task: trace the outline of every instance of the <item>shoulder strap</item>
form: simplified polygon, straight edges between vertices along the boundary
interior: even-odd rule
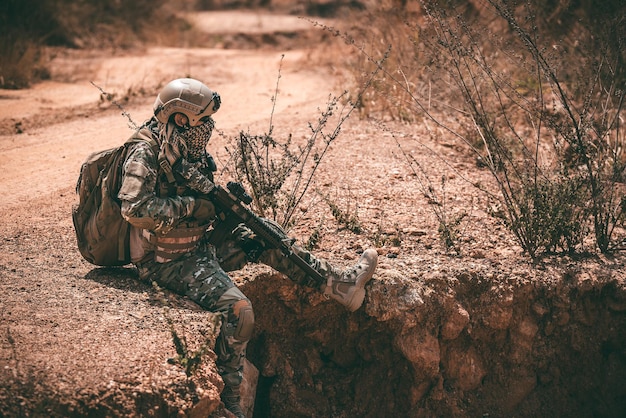
[[[158,161],[160,167],[162,171],[165,175],[167,179],[168,183],[173,184],[175,183],[175,178],[173,174],[172,166],[164,155],[160,155]]]
[[[127,140],[127,144],[130,143],[134,143],[140,141],[145,141],[149,143],[158,159],[158,163],[161,170],[165,175],[168,182],[172,184],[175,183],[175,179],[171,165],[165,156],[160,153],[160,145],[158,141],[154,137],[151,130],[144,126],[138,130]]]

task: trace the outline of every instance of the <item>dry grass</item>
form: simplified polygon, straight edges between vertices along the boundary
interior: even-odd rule
[[[602,253],[617,248],[624,238],[618,233],[624,225],[624,203],[618,198],[626,167],[622,161],[623,129],[620,122],[624,107],[624,25],[626,8],[610,1],[600,11],[583,6],[559,8],[547,14],[541,0],[526,0],[513,8],[505,1],[490,0],[485,2],[425,1],[422,14],[382,9],[363,15],[348,32],[334,31],[335,35],[343,38],[357,52],[346,62],[357,82],[373,68],[381,69],[381,76],[374,84],[375,88],[362,98],[361,108],[365,116],[399,120],[411,123],[420,120],[433,123],[470,149],[492,174],[500,190],[500,196],[494,196],[505,210],[505,221],[530,256],[560,250],[571,252],[585,251],[583,243],[587,234],[595,237],[597,247]],[[443,118],[433,111],[435,105],[448,107]]]
[[[0,88],[26,88],[34,82],[47,76],[45,47],[50,46],[64,46],[72,48],[100,48],[104,47],[112,49],[129,48],[148,42],[165,43],[173,44],[181,40],[189,26],[174,16],[171,10],[176,8],[176,3],[159,0],[141,0],[129,2],[121,2],[110,0],[103,0],[87,2],[76,2],[69,0],[7,0],[0,5],[0,83]]]

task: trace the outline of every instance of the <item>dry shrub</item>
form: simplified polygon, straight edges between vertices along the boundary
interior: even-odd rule
[[[384,60],[385,69],[372,84],[372,88],[365,93],[360,104],[361,116],[365,117],[382,114],[387,118],[404,121],[414,121],[420,116],[415,112],[411,95],[417,89],[423,89],[423,84],[418,82],[424,70],[424,65],[420,62],[419,35],[416,24],[421,18],[420,13],[413,13],[391,8],[380,7],[357,15],[356,24],[349,28],[341,35],[346,42],[356,47],[356,51],[347,56],[346,66],[352,73],[356,84],[362,84],[378,67],[378,61]]]
[[[557,250],[572,252],[584,251],[585,239],[589,233],[594,236],[597,248],[603,253],[616,249],[623,238],[614,236],[625,224],[624,210],[620,195],[626,167],[621,156],[624,132],[620,122],[623,111],[623,37],[614,34],[622,32],[625,10],[604,22],[597,32],[587,32],[581,24],[573,25],[568,33],[576,33],[575,42],[566,36],[556,40],[533,1],[522,2],[514,7],[505,1],[489,0],[481,13],[490,13],[508,30],[495,32],[480,19],[471,21],[448,4],[430,3],[427,10],[432,30],[427,43],[434,64],[455,85],[463,106],[462,119],[479,134],[482,147],[471,146],[493,175],[501,191],[500,202],[505,210],[507,223],[526,252],[532,257]]]
[[[28,40],[19,40],[8,36],[0,40],[0,88],[18,89],[30,86],[32,76],[38,65],[38,57],[41,51],[36,44]]]
[[[424,13],[402,13],[381,9],[357,21],[362,26],[342,35],[357,53],[347,60],[356,80],[373,67],[387,46],[391,48],[375,90],[363,96],[362,110],[366,116],[381,112],[394,119],[414,121],[421,117],[427,118],[467,145],[482,165],[491,171],[502,194],[497,199],[504,210],[506,222],[530,256],[560,250],[571,252],[583,251],[587,234],[593,235],[599,251],[609,252],[619,247],[623,239],[626,206],[621,198],[625,172],[623,116],[625,89],[626,5],[614,0],[598,5],[530,0],[514,3],[497,0],[478,1],[434,0],[422,2]],[[446,106],[446,112],[432,112],[434,103]]]
[[[0,84],[0,88],[26,88],[34,81],[46,76],[45,65],[45,55],[42,51],[49,45],[77,48],[97,47],[126,48],[148,41],[154,41],[157,34],[165,39],[178,39],[172,35],[185,27],[162,6],[172,7],[172,3],[167,3],[163,0],[145,0],[125,1],[105,0],[77,1],[69,0],[4,0],[0,5]]]

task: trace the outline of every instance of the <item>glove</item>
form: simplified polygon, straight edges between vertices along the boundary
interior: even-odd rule
[[[257,236],[248,228],[242,224],[233,230],[232,234],[235,240],[246,255],[246,258],[251,262],[257,262],[259,258],[265,249],[265,242]]]
[[[202,222],[211,220],[215,218],[216,214],[215,207],[211,201],[205,198],[199,197],[195,199],[194,207],[192,213],[192,215],[197,221]]]

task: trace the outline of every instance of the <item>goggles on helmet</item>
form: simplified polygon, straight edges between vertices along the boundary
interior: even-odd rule
[[[208,120],[210,116],[218,110],[221,104],[221,99],[218,93],[214,92],[201,82],[197,80],[189,78],[180,78],[172,81],[165,86],[156,98],[154,105],[154,114],[158,121],[162,123],[167,123],[171,115],[178,113],[184,114],[187,118],[191,127],[198,126]]]

